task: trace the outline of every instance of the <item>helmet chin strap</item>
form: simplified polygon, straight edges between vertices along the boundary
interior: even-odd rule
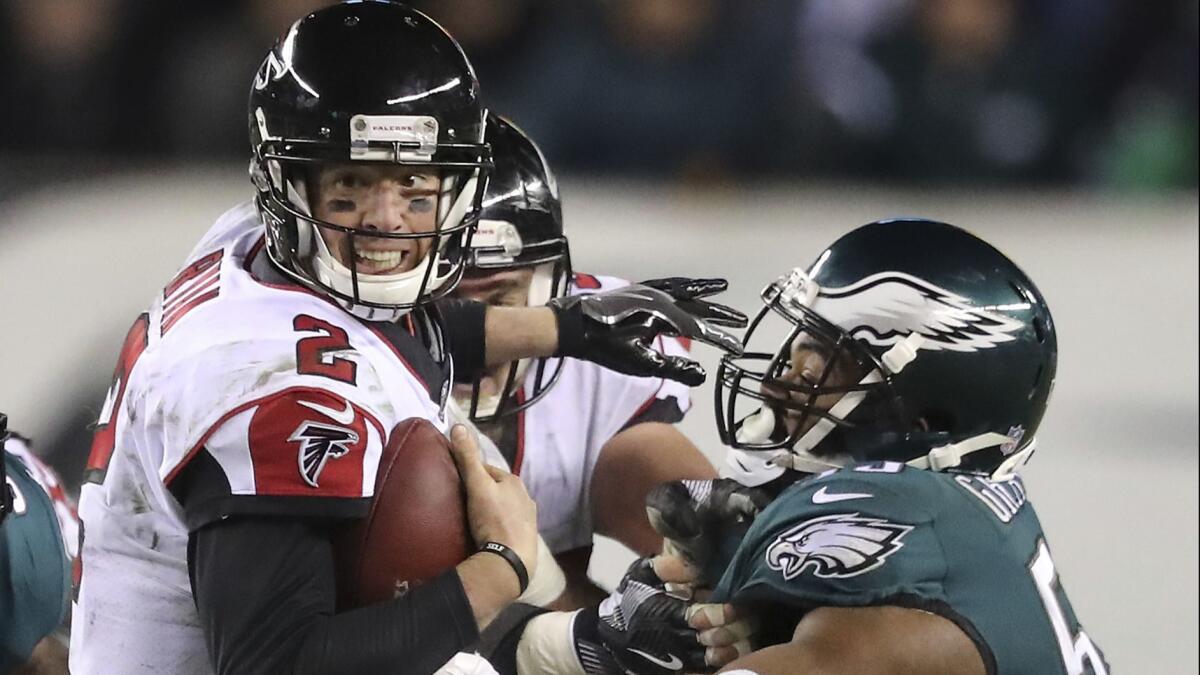
[[[908,461],[907,465],[915,468],[939,471],[956,467],[962,464],[963,458],[972,453],[1013,442],[1011,437],[995,432],[987,432],[950,444],[932,449],[924,456]],[[996,479],[1004,479],[1009,477],[1029,459],[1036,448],[1036,441],[1032,440],[1026,446],[1006,459],[991,475]]]
[[[849,392],[841,397],[829,410],[827,417],[823,417],[799,439],[793,448],[794,453],[799,452],[807,454],[829,435],[837,427],[833,418],[844,421],[865,399],[868,392],[859,390]],[[919,349],[926,338],[917,333],[912,333],[894,345],[880,358],[891,376],[897,374],[915,360]],[[861,386],[865,386],[883,381],[883,375],[878,369],[874,369],[857,383]]]
[[[939,471],[959,466],[962,462],[963,458],[972,453],[1013,441],[1007,436],[994,432],[988,432],[957,442],[931,449],[926,455],[908,461],[907,465],[915,468]]]

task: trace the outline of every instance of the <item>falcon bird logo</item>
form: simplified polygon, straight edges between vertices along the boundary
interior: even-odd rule
[[[299,471],[305,483],[314,488],[319,487],[318,480],[328,460],[339,458],[347,454],[352,446],[359,441],[359,434],[343,427],[309,421],[305,421],[295,429],[287,440],[301,442],[298,457]]]
[[[874,274],[842,288],[821,288],[813,305],[825,318],[842,327],[852,336],[878,346],[890,346],[912,333],[920,333],[925,339],[922,349],[968,352],[991,348],[1001,343],[1014,340],[1012,333],[1023,327],[1022,322],[988,308],[974,306],[965,298],[912,275],[894,271]]]
[[[847,578],[865,573],[882,565],[888,557],[903,547],[902,539],[913,527],[877,518],[861,517],[857,512],[820,517],[809,520],[780,535],[767,549],[766,562],[770,568],[780,572],[786,581],[793,579],[809,568],[814,576],[822,578]]]

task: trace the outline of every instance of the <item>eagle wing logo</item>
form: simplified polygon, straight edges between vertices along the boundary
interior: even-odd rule
[[[912,333],[918,333],[925,337],[922,349],[970,352],[994,347],[998,344],[1014,340],[1013,333],[1022,327],[1023,323],[988,308],[972,305],[969,300],[917,277],[900,272],[890,271],[872,275],[842,288],[821,288],[813,305],[825,318],[842,327],[852,336],[878,346],[890,346]]]
[[[309,421],[305,421],[294,430],[288,440],[300,443],[298,458],[299,471],[305,483],[311,487],[317,488],[320,475],[330,459],[336,459],[346,455],[359,440],[359,434],[352,430],[339,426]]]
[[[822,578],[844,578],[857,576],[881,566],[888,557],[903,547],[902,539],[914,527],[889,521],[880,518],[864,517],[856,513],[844,513],[811,519],[783,533],[767,548],[766,559],[768,567],[781,573],[785,580],[792,580],[808,569],[816,576]]]

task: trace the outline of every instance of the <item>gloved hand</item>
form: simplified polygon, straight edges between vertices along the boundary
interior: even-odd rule
[[[573,632],[576,642],[576,652],[589,675],[631,673],[650,675],[663,675],[712,671],[751,651],[751,637],[758,627],[752,617],[743,617],[732,605],[695,603],[665,591],[666,583],[689,584],[695,577],[695,570],[677,556],[660,556],[654,559],[643,558],[633,563],[615,591],[597,607],[583,610],[576,617]]]
[[[706,372],[696,361],[678,356],[667,356],[651,348],[650,343],[659,335],[679,336],[704,342],[731,353],[741,354],[740,340],[718,327],[742,328],[748,324],[747,316],[735,309],[701,299],[725,291],[728,285],[724,279],[695,279],[677,277],[653,280],[594,294],[576,295],[553,299],[548,304],[556,313],[559,328],[558,355],[589,360],[616,371],[637,376],[662,376],[694,387],[703,384]]]
[[[646,504],[648,518],[653,528],[665,538],[665,552],[678,554],[697,571],[696,585],[713,588],[738,544],[758,513],[770,503],[772,497],[763,490],[744,486],[733,479],[719,478],[710,480],[679,480],[659,484],[647,495]]]

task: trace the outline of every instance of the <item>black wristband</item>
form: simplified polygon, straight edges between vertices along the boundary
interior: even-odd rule
[[[576,296],[552,300],[548,305],[554,312],[556,318],[558,346],[554,356],[561,357],[579,357],[584,351],[586,336],[584,324],[584,317],[580,307],[580,299]]]
[[[486,340],[485,329],[487,304],[460,299],[442,298],[434,304],[446,329],[446,344],[454,362],[454,376],[457,383],[472,383],[485,367]]]
[[[529,584],[529,577],[526,567],[518,555],[508,547],[503,544],[494,541],[490,541],[483,544],[479,550],[483,552],[493,553],[505,559],[510,565],[518,578],[521,595],[525,592]]]

